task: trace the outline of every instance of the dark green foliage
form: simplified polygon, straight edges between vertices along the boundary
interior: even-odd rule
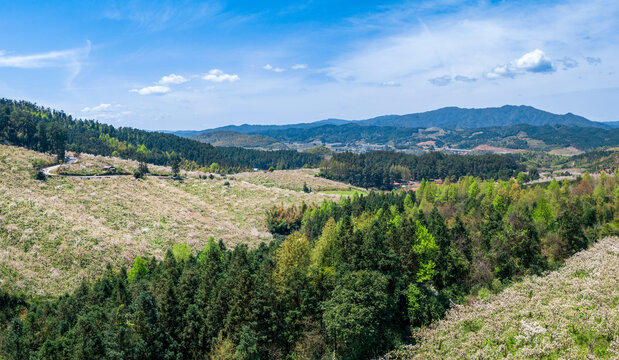
[[[171,168],[172,174],[177,177],[180,171],[180,163],[181,159],[180,158],[177,154],[173,154],[168,161],[168,164]]]
[[[353,359],[368,358],[381,354],[385,349],[386,342],[385,331],[389,324],[390,300],[388,293],[388,279],[379,272],[365,271],[357,271],[344,276],[337,284],[330,299],[323,303],[324,312],[323,319],[329,342],[333,344],[336,352],[345,359]]]
[[[426,153],[418,156],[398,152],[377,151],[360,154],[346,153],[337,154],[321,163],[320,172],[321,176],[334,180],[347,182],[353,185],[369,188],[390,189],[397,183],[406,182],[411,180],[457,178],[467,175],[489,178],[507,179],[515,174],[520,168],[515,156],[503,155],[472,155],[468,156],[454,155],[448,155],[437,152]]]
[[[91,120],[76,120],[63,112],[40,107],[28,102],[0,99],[0,141],[7,141],[12,144],[44,152],[51,152],[57,155],[59,160],[63,160],[66,150],[91,153],[97,155],[116,156],[165,166],[176,155],[182,160],[187,160],[187,166],[206,167],[215,161],[227,172],[231,172],[256,168],[266,169],[272,166],[282,169],[297,168],[310,164],[317,165],[321,158],[317,155],[287,150],[275,151],[262,151],[230,147],[215,147],[211,145],[165,133],[153,132],[124,127],[118,128]]]
[[[138,166],[134,172],[133,176],[137,179],[141,179],[149,173],[149,170],[147,164],[143,162],[140,162]]]

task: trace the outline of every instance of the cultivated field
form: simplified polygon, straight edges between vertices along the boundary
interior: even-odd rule
[[[543,277],[529,277],[500,293],[471,305],[451,310],[444,320],[439,321],[429,328],[417,331],[414,335],[418,340],[417,346],[409,346],[391,353],[386,359],[492,359],[501,358],[524,359],[583,359],[602,358],[617,359],[619,355],[619,238],[606,238],[588,250],[577,254],[568,260],[564,267]]]
[[[221,239],[228,245],[243,243],[253,245],[272,238],[265,225],[265,210],[276,204],[286,205],[315,202],[339,196],[316,192],[308,193],[292,190],[299,181],[311,184],[325,180],[316,178],[308,171],[274,172],[268,186],[252,183],[250,175],[232,176],[227,179],[217,176],[213,180],[190,177],[182,182],[151,177],[139,181],[130,176],[90,179],[51,177],[46,182],[34,181],[32,174],[32,161],[52,161],[53,157],[20,148],[0,145],[0,279],[1,285],[11,290],[27,291],[32,294],[58,294],[73,289],[81,280],[100,273],[108,262],[114,265],[125,265],[131,263],[136,255],[150,255],[160,257],[175,243],[187,243],[196,251],[201,250],[209,236]],[[83,155],[87,167],[95,168],[109,161]],[[133,171],[124,160],[112,159],[112,163],[129,171]],[[163,173],[170,170],[158,168]]]

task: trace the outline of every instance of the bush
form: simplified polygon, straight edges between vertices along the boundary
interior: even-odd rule
[[[39,170],[36,171],[35,176],[35,180],[44,181],[45,181],[47,177],[43,171],[39,169]]]
[[[134,172],[134,174],[133,174],[136,179],[140,179],[144,177],[148,172],[149,174],[149,170],[145,162],[140,162],[137,168]]]
[[[267,211],[267,225],[270,232],[274,234],[287,235],[295,231],[300,229],[305,205],[301,207],[292,206],[294,207],[275,206]]]

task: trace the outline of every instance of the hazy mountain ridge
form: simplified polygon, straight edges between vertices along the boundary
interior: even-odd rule
[[[201,132],[188,138],[205,143],[211,143],[213,146],[240,147],[271,150],[286,150],[290,148],[283,143],[274,138],[267,136],[255,134],[246,134],[228,130],[219,130],[215,131]]]
[[[510,126],[524,124],[537,126],[548,125],[562,125],[582,127],[615,128],[619,126],[619,122],[611,122],[607,123],[592,121],[584,117],[569,113],[561,115],[537,109],[533,107],[524,105],[517,106],[511,105],[505,105],[501,107],[472,108],[446,107],[431,111],[401,115],[385,115],[363,120],[328,119],[306,123],[278,125],[231,125],[199,131],[187,130],[170,132],[180,136],[190,137],[207,131],[228,130],[248,134],[261,134],[273,131],[284,130],[292,128],[307,129],[327,125],[334,125],[357,124],[363,126],[389,126],[403,128],[420,128],[439,127],[445,129],[469,129],[491,127]]]

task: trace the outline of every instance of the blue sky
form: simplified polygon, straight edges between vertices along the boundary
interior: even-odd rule
[[[230,124],[307,122],[327,118],[361,119],[381,115],[426,111],[446,106],[479,107],[526,104],[557,113],[571,112],[599,121],[619,120],[619,3],[615,0],[569,1],[354,1],[117,1],[26,1],[4,2],[0,16],[0,97],[30,100],[38,104],[63,110],[79,118],[93,118],[106,123],[150,129],[203,129]]]

